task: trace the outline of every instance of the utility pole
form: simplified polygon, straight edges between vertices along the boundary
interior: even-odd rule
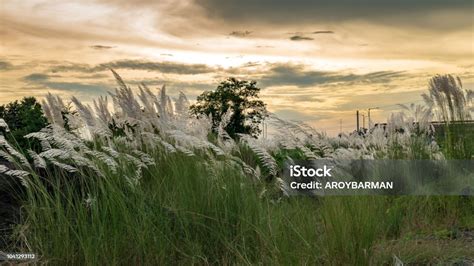
[[[359,126],[359,110],[357,110],[356,113],[356,129],[358,133],[360,129]]]
[[[379,109],[379,107],[371,107],[373,108],[368,108],[368,124],[370,130],[371,127],[371,121],[370,110]]]
[[[365,114],[362,114],[363,120],[363,125],[362,129],[365,129],[365,116],[366,118]]]

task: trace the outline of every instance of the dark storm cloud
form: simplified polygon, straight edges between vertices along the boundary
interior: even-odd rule
[[[295,41],[300,41],[315,40],[312,38],[299,35],[293,35],[295,36],[291,36],[290,39],[290,40]]]
[[[51,72],[69,72],[69,71],[90,73],[95,72],[104,71],[110,69],[121,69],[138,70],[153,71],[162,73],[185,74],[204,74],[213,72],[217,70],[204,64],[186,64],[171,62],[160,62],[140,60],[119,60],[100,64],[93,66],[85,64],[79,64],[71,63],[55,66],[50,69]]]
[[[98,50],[105,50],[114,48],[113,46],[99,45],[94,45],[90,46],[90,48]]]
[[[387,83],[395,79],[403,77],[406,75],[404,72],[386,71],[373,72],[366,74],[359,75],[359,74],[340,72],[320,71],[306,70],[304,65],[294,65],[276,64],[258,81],[264,86],[282,86],[289,85],[301,87],[308,87],[320,85],[325,85],[339,83]]]
[[[463,26],[470,26],[472,22],[472,10],[473,4],[472,0],[416,0],[361,0],[357,1],[351,0],[296,0],[292,1],[282,0],[231,0],[227,1],[215,0],[196,0],[196,3],[205,9],[208,16],[223,19],[231,23],[233,22],[295,24],[310,22],[334,22],[358,20],[362,20],[387,24],[407,24],[415,26],[427,26],[434,25],[438,27],[453,28]],[[462,16],[456,16],[452,21],[442,21],[433,18],[432,14],[453,10],[461,12]]]

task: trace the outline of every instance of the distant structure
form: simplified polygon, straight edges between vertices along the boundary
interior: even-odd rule
[[[459,127],[461,127],[466,130],[463,132],[468,132],[472,133],[468,136],[465,136],[466,138],[470,136],[474,137],[474,120],[467,120],[463,121],[451,121],[449,122],[450,126]],[[442,121],[433,121],[429,123],[432,125],[434,135],[437,137],[441,137],[445,135],[446,122]],[[368,130],[371,131],[375,128],[379,127],[383,128],[385,130],[387,126],[387,123],[376,123],[373,127]],[[414,122],[415,125],[418,122]]]

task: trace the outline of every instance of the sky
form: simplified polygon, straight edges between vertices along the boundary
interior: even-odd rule
[[[203,91],[215,89],[219,82],[229,77],[254,80],[261,89],[261,96],[270,111],[285,119],[304,121],[318,129],[333,133],[354,130],[356,109],[366,116],[368,108],[380,107],[371,111],[372,122],[384,122],[390,112],[400,111],[398,104],[421,103],[421,93],[426,92],[429,79],[436,74],[453,74],[459,76],[467,89],[474,89],[474,9],[472,0],[314,0],[261,0],[184,0],[180,1],[160,0],[86,0],[78,1],[56,0],[1,0],[0,5],[0,105],[29,95],[41,98],[49,92],[68,98],[75,96],[86,102],[113,91],[116,85],[110,68],[115,69],[132,88],[143,82],[153,89],[166,84],[169,95],[176,96],[182,90],[192,102]]]

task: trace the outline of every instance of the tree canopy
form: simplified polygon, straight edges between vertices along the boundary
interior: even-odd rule
[[[4,119],[8,125],[10,130],[9,134],[3,133],[10,143],[17,143],[19,147],[23,149],[34,148],[29,146],[35,145],[23,137],[30,133],[39,131],[48,124],[47,120],[43,113],[41,106],[34,97],[25,97],[21,102],[15,101],[8,104],[0,106],[0,118]]]
[[[221,122],[225,114],[230,110],[232,114],[227,124],[224,128],[230,136],[234,138],[239,134],[248,134],[256,137],[261,133],[260,124],[266,114],[266,106],[264,102],[260,100],[258,95],[261,89],[257,87],[256,82],[254,81],[239,80],[235,78],[230,78],[220,83],[217,87],[215,91],[206,91],[197,97],[197,103],[190,107],[191,113],[195,115],[206,115],[212,117],[213,129],[216,130]]]

